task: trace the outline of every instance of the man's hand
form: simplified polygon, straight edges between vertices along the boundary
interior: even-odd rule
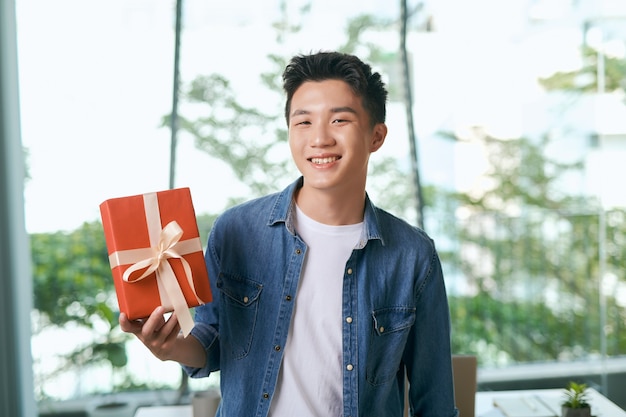
[[[165,312],[163,307],[157,307],[147,319],[130,321],[124,313],[120,314],[119,321],[121,329],[125,332],[134,334],[153,354],[154,356],[163,361],[168,360],[177,360],[174,354],[176,350],[175,348],[180,330],[180,326],[174,312],[167,320],[164,316]]]
[[[165,319],[163,307],[157,307],[147,319],[130,321],[124,313],[120,314],[119,321],[121,329],[125,332],[134,334],[153,354],[154,356],[163,361],[168,360],[172,360],[184,365],[195,368],[200,368],[204,367],[206,360],[206,353],[203,347],[200,343],[194,336],[190,335],[185,338],[180,331],[180,326],[174,312],[169,318]]]

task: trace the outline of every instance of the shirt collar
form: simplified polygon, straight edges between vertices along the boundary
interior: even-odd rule
[[[284,223],[290,234],[296,235],[294,223],[295,213],[295,206],[294,193],[303,185],[303,178],[302,176],[288,186],[281,192],[277,194],[268,220],[268,226],[272,226],[278,223]],[[364,227],[362,235],[357,246],[358,249],[364,248],[369,240],[380,240],[384,246],[384,240],[377,215],[378,209],[371,201],[366,193],[364,217]]]

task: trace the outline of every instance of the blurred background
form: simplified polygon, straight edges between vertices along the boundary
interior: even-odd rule
[[[190,186],[203,242],[217,214],[233,204],[283,188],[297,176],[287,148],[280,75],[291,55],[326,50],[339,50],[359,55],[383,75],[390,92],[388,119],[389,135],[383,148],[372,157],[368,192],[376,204],[422,228],[436,241],[442,259],[451,308],[453,352],[477,355],[479,390],[563,387],[568,380],[584,381],[626,408],[626,193],[622,184],[626,174],[626,3],[621,0],[447,0],[429,1],[233,0],[229,2],[128,0],[15,0],[22,147],[25,158],[24,217],[31,250],[33,282],[32,345],[34,391],[41,413],[88,408],[92,404],[134,397],[136,402],[182,402],[186,393],[218,386],[219,373],[203,380],[186,380],[177,364],[158,362],[143,346],[118,330],[117,307],[98,208],[105,199]]]

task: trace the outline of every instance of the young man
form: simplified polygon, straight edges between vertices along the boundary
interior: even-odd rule
[[[287,98],[285,110],[291,153],[302,177],[279,193],[245,203],[223,213],[213,226],[205,255],[215,301],[196,309],[196,324],[189,338],[179,337],[175,315],[165,322],[161,307],[145,322],[129,322],[123,315],[120,319],[122,330],[136,334],[159,359],[179,361],[192,377],[202,377],[220,369],[222,401],[217,416],[328,417],[399,417],[403,415],[405,373],[408,378],[411,415],[425,417],[456,417],[451,365],[449,311],[441,267],[434,244],[425,233],[373,205],[365,191],[369,156],[383,145],[387,132],[385,122],[387,93],[379,75],[355,56],[332,52],[294,56],[282,75]]]

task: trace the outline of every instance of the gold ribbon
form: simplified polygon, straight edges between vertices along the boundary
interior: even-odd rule
[[[123,273],[123,281],[130,283],[139,282],[153,273],[155,273],[162,306],[168,309],[173,308],[179,321],[182,332],[185,337],[189,334],[194,325],[193,319],[183,293],[168,259],[173,258],[180,259],[184,270],[185,276],[199,304],[204,303],[197,295],[193,279],[193,273],[189,264],[183,255],[203,250],[199,237],[181,241],[183,230],[176,221],[169,222],[165,227],[161,228],[159,205],[156,193],[143,194],[144,205],[151,247],[119,251],[113,253],[108,257],[112,268],[122,265],[133,264]],[[132,273],[147,268],[139,277],[132,277]]]

